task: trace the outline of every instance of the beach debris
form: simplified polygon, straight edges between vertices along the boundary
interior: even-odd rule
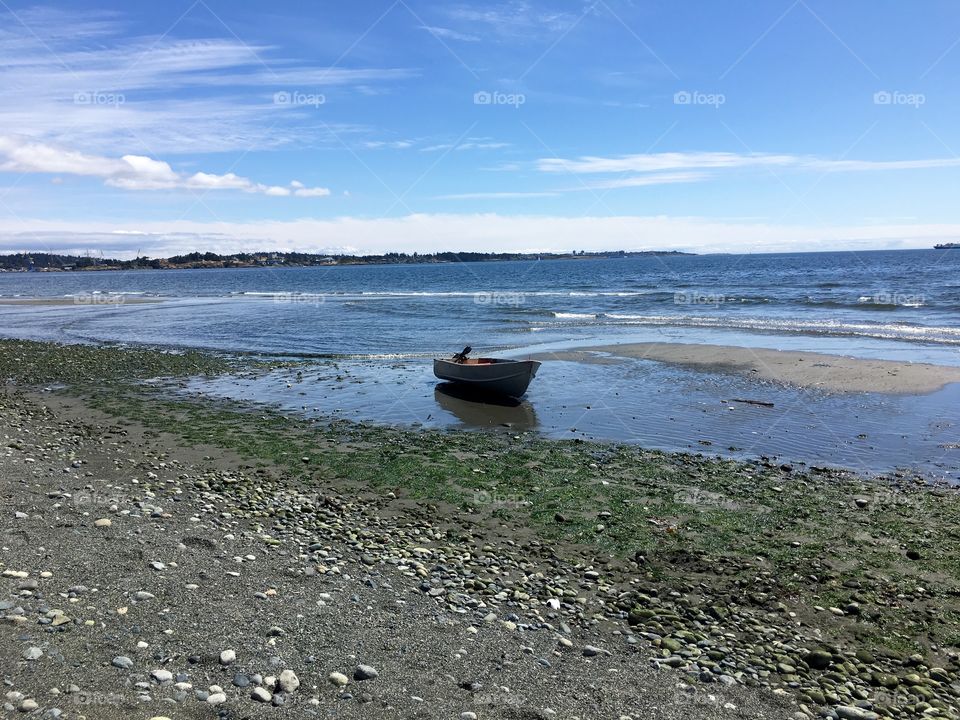
[[[773,402],[757,400],[736,398],[732,398],[728,400],[720,400],[724,403],[738,403],[771,408],[776,406]]]

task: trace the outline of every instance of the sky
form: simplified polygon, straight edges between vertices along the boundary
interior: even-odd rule
[[[960,5],[953,0],[767,0],[590,0],[469,3],[371,0],[360,3],[261,3],[245,0],[148,3],[67,2],[43,5],[0,0],[0,252],[62,252],[161,257],[192,251],[288,250],[355,253],[461,251],[682,250],[696,252],[762,252],[924,247],[960,239],[960,84]]]

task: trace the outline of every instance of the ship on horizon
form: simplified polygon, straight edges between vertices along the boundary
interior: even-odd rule
[[[946,243],[942,244],[938,244],[934,246],[934,249],[940,250],[951,249],[960,249],[960,243]]]

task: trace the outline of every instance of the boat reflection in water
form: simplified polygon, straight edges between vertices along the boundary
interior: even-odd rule
[[[479,392],[463,385],[452,383],[441,383],[435,386],[434,398],[442,409],[452,414],[465,425],[471,427],[490,427],[505,426],[520,430],[528,430],[536,428],[538,423],[535,411],[530,403],[519,399]]]

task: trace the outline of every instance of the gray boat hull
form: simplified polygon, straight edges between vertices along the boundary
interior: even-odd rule
[[[536,361],[498,360],[476,364],[464,364],[442,359],[434,359],[434,374],[440,379],[468,386],[478,391],[518,398],[524,394],[535,376],[541,363]]]

